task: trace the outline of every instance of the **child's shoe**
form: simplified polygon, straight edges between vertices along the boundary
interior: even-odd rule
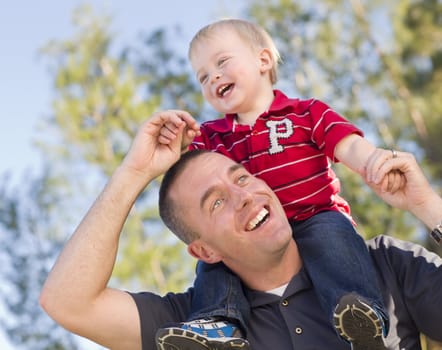
[[[196,320],[175,325],[159,329],[156,334],[157,350],[246,350],[250,349],[249,342],[242,337],[240,329],[233,324],[221,320],[217,320],[212,318]]]

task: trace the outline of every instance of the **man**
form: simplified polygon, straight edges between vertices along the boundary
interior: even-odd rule
[[[167,186],[163,185],[162,202],[162,216],[171,227],[174,222],[176,232],[188,245],[189,254],[208,263],[223,262],[243,280],[252,310],[247,336],[253,349],[340,349],[350,349],[349,345],[339,339],[321,311],[318,301],[305,272],[282,207],[271,190],[261,181],[252,176],[240,166],[219,154],[205,153],[188,159]],[[180,158],[180,139],[166,146],[158,143],[159,131],[169,117],[180,116],[181,111],[167,111],[156,114],[141,127],[127,155],[66,245],[49,276],[42,291],[40,303],[50,316],[67,329],[111,349],[155,349],[154,335],[157,329],[169,322],[183,322],[189,311],[192,291],[160,297],[150,293],[132,294],[107,287],[115,261],[120,233],[125,220],[136,198],[151,181],[164,172]],[[419,349],[419,331],[437,340],[442,340],[442,259],[415,245],[382,237],[370,243],[370,251],[376,265],[391,320],[390,332],[385,345],[390,349]],[[382,198],[392,205],[412,212],[430,228],[437,227],[442,219],[442,200],[429,186],[413,157],[406,153],[398,152],[398,156],[379,166],[368,166],[367,181]],[[391,169],[399,169],[408,181],[402,191],[388,194],[378,181]],[[281,296],[264,292],[287,285]],[[168,219],[167,208],[173,216]]]

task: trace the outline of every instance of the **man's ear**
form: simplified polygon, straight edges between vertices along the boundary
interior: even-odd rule
[[[198,259],[210,264],[216,263],[221,261],[221,256],[203,242],[198,239],[188,244],[187,249],[190,255]]]
[[[261,50],[259,54],[260,64],[260,69],[261,73],[264,73],[270,71],[273,67],[274,64],[272,56],[270,50],[266,48],[265,48]]]

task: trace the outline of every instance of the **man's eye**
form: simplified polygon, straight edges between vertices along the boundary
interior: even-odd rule
[[[213,204],[212,206],[212,210],[216,209],[217,208],[221,205],[222,201],[222,199],[216,199]]]
[[[247,175],[241,175],[238,179],[238,183],[241,184],[245,183],[248,177]]]

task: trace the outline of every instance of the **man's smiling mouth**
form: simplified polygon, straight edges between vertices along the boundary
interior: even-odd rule
[[[252,219],[247,225],[246,229],[247,231],[251,231],[254,230],[260,226],[266,221],[269,216],[269,212],[266,208],[262,208],[255,218]]]

